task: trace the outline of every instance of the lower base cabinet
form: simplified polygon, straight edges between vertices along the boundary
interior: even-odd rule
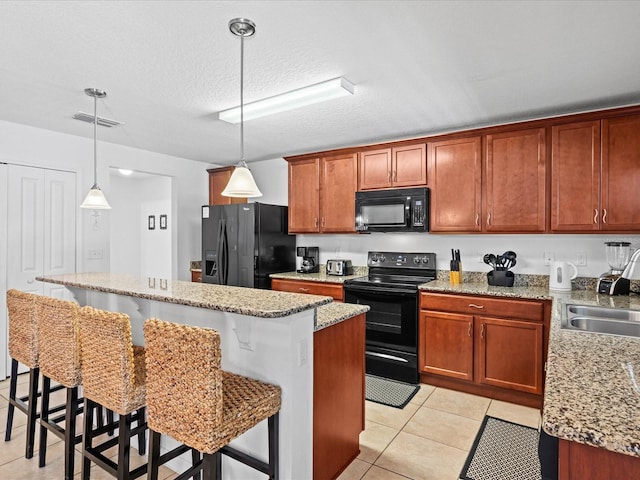
[[[419,330],[419,368],[423,379],[429,383],[535,407],[542,406],[543,382],[543,373],[550,315],[550,302],[422,292]]]
[[[365,313],[318,331],[314,332],[313,455],[313,480],[330,480],[337,477],[360,453],[359,434],[364,430],[365,414]]]
[[[343,286],[341,284],[325,282],[318,282],[302,280],[293,280],[272,278],[271,290],[292,292],[293,293],[300,293],[327,296],[333,297],[334,301],[338,301],[342,302],[344,298]]]
[[[558,480],[583,480],[587,479],[628,480],[640,478],[640,458],[587,445],[560,439],[559,444],[558,473]]]

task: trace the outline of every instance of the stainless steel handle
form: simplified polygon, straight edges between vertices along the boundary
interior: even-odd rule
[[[318,227],[318,220],[317,216],[314,220],[314,226],[317,227]]]
[[[382,358],[401,362],[406,363],[409,361],[403,358],[391,355],[376,352],[366,351],[366,355],[371,356],[379,357]]]
[[[598,223],[597,218],[598,220],[598,210],[596,209],[594,209],[594,217],[593,221],[595,225],[596,224]]]
[[[476,226],[479,226],[480,213],[476,213],[475,222]]]
[[[490,225],[491,213],[488,213],[487,220],[487,225]]]
[[[394,182],[397,181],[397,171],[398,170],[394,171],[393,176],[393,180]]]
[[[607,208],[603,209],[603,214],[602,221],[605,225],[606,224],[607,210],[605,209]]]
[[[468,306],[473,308],[482,309],[485,307],[483,305],[479,305],[472,303],[471,302]]]
[[[472,335],[472,324],[470,321],[468,324],[468,336],[471,337]]]
[[[388,172],[388,181],[390,184],[392,177],[392,173],[390,169]]]
[[[304,292],[305,293],[311,291],[307,288],[300,287],[299,290],[300,292]]]
[[[485,325],[486,324],[482,323],[481,330],[481,338],[483,338],[484,339]]]
[[[321,220],[322,227],[325,227],[325,217],[322,217],[322,222]]]

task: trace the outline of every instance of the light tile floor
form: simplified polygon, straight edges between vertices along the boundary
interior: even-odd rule
[[[423,384],[420,390],[407,406],[402,410],[366,401],[366,426],[360,437],[361,453],[337,479],[340,480],[457,480],[460,472],[485,414],[536,428],[540,425],[539,410]],[[37,452],[31,460],[24,459],[25,431],[25,416],[20,412],[15,413],[12,441],[0,444],[0,478],[15,480],[56,480],[63,477],[63,442],[53,435],[48,435],[47,465],[43,469],[38,468]],[[9,381],[0,381],[0,433],[4,436],[6,422]],[[100,468],[93,466],[91,478],[98,480],[110,478]],[[19,394],[26,393],[27,375],[21,375],[19,381]],[[80,447],[76,446],[76,479],[80,476]],[[164,479],[171,480],[177,474],[163,467],[162,474]],[[133,463],[144,462],[146,458],[133,453]],[[64,392],[55,392],[59,402],[64,399]],[[38,443],[38,433],[36,439],[36,450]]]

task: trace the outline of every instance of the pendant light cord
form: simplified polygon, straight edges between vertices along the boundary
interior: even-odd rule
[[[245,158],[244,151],[244,122],[243,107],[244,103],[243,98],[243,91],[244,63],[244,43],[245,33],[243,30],[240,35],[241,41],[241,49],[240,58],[241,62],[240,69],[240,107],[240,125],[241,147],[241,163],[244,163]]]
[[[93,189],[97,187],[97,96],[94,96],[94,185]]]

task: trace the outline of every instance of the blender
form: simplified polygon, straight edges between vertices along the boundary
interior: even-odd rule
[[[630,255],[630,242],[605,242],[606,250],[606,258],[611,270],[605,273],[600,276],[597,285],[597,293],[612,295],[629,295],[630,280],[622,277],[622,273],[629,261]]]

